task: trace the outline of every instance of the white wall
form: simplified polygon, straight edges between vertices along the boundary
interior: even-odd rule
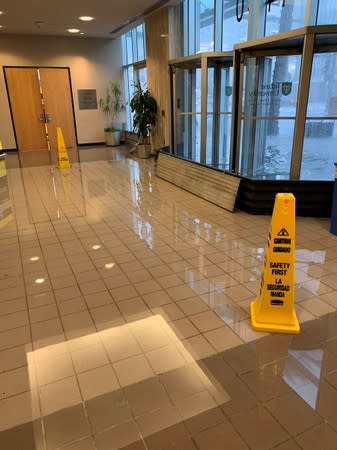
[[[103,130],[105,122],[104,116],[100,110],[79,110],[77,89],[96,89],[98,98],[103,95],[108,82],[112,79],[119,80],[122,86],[121,57],[119,40],[53,37],[22,36],[16,35],[2,35],[0,39],[0,60],[2,66],[31,66],[70,67],[78,143],[104,142],[104,134]],[[12,148],[16,147],[3,71],[0,74],[0,138],[4,148]]]

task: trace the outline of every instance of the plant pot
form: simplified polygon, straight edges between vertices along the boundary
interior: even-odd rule
[[[108,146],[119,146],[120,144],[120,131],[107,132],[106,130],[105,134],[106,144]]]
[[[138,144],[137,149],[138,153],[138,157],[143,159],[148,158],[150,158],[151,154],[151,145],[145,144]]]

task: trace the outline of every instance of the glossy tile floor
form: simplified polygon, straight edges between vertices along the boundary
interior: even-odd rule
[[[251,216],[239,211],[231,214],[155,177],[153,161],[139,161],[128,157],[127,151],[99,148],[80,150],[80,163],[74,163],[71,170],[58,171],[47,165],[19,168],[14,156],[9,155],[7,176],[1,176],[0,284],[0,450],[106,450],[121,449],[138,450],[299,449],[337,449],[337,238],[329,234],[327,219],[297,218],[296,308],[303,329],[298,336],[257,333],[251,331],[248,308],[258,289],[261,263],[271,217]]]

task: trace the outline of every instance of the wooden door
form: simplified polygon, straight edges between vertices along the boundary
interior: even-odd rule
[[[69,73],[67,69],[63,68],[39,68],[40,80],[44,103],[44,108],[47,120],[49,139],[52,151],[57,148],[56,127],[61,127],[65,143],[67,149],[76,147],[76,138],[74,124],[74,120]]]
[[[37,70],[34,68],[5,68],[5,73],[15,130],[18,148],[22,151],[43,150],[47,150],[47,142],[43,117],[43,111],[41,101],[40,90]]]

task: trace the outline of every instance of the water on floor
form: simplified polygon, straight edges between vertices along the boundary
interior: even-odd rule
[[[257,449],[337,449],[337,238],[329,234],[327,219],[297,218],[296,282],[296,308],[302,329],[298,336],[252,332],[248,307],[258,291],[261,265],[271,217],[248,215],[239,211],[232,214],[155,177],[153,161],[130,157],[126,149],[81,149],[71,169],[61,171],[30,156],[25,163],[14,155],[8,157],[7,172],[1,171],[0,241],[0,450],[54,450],[173,449],[180,450]]]

